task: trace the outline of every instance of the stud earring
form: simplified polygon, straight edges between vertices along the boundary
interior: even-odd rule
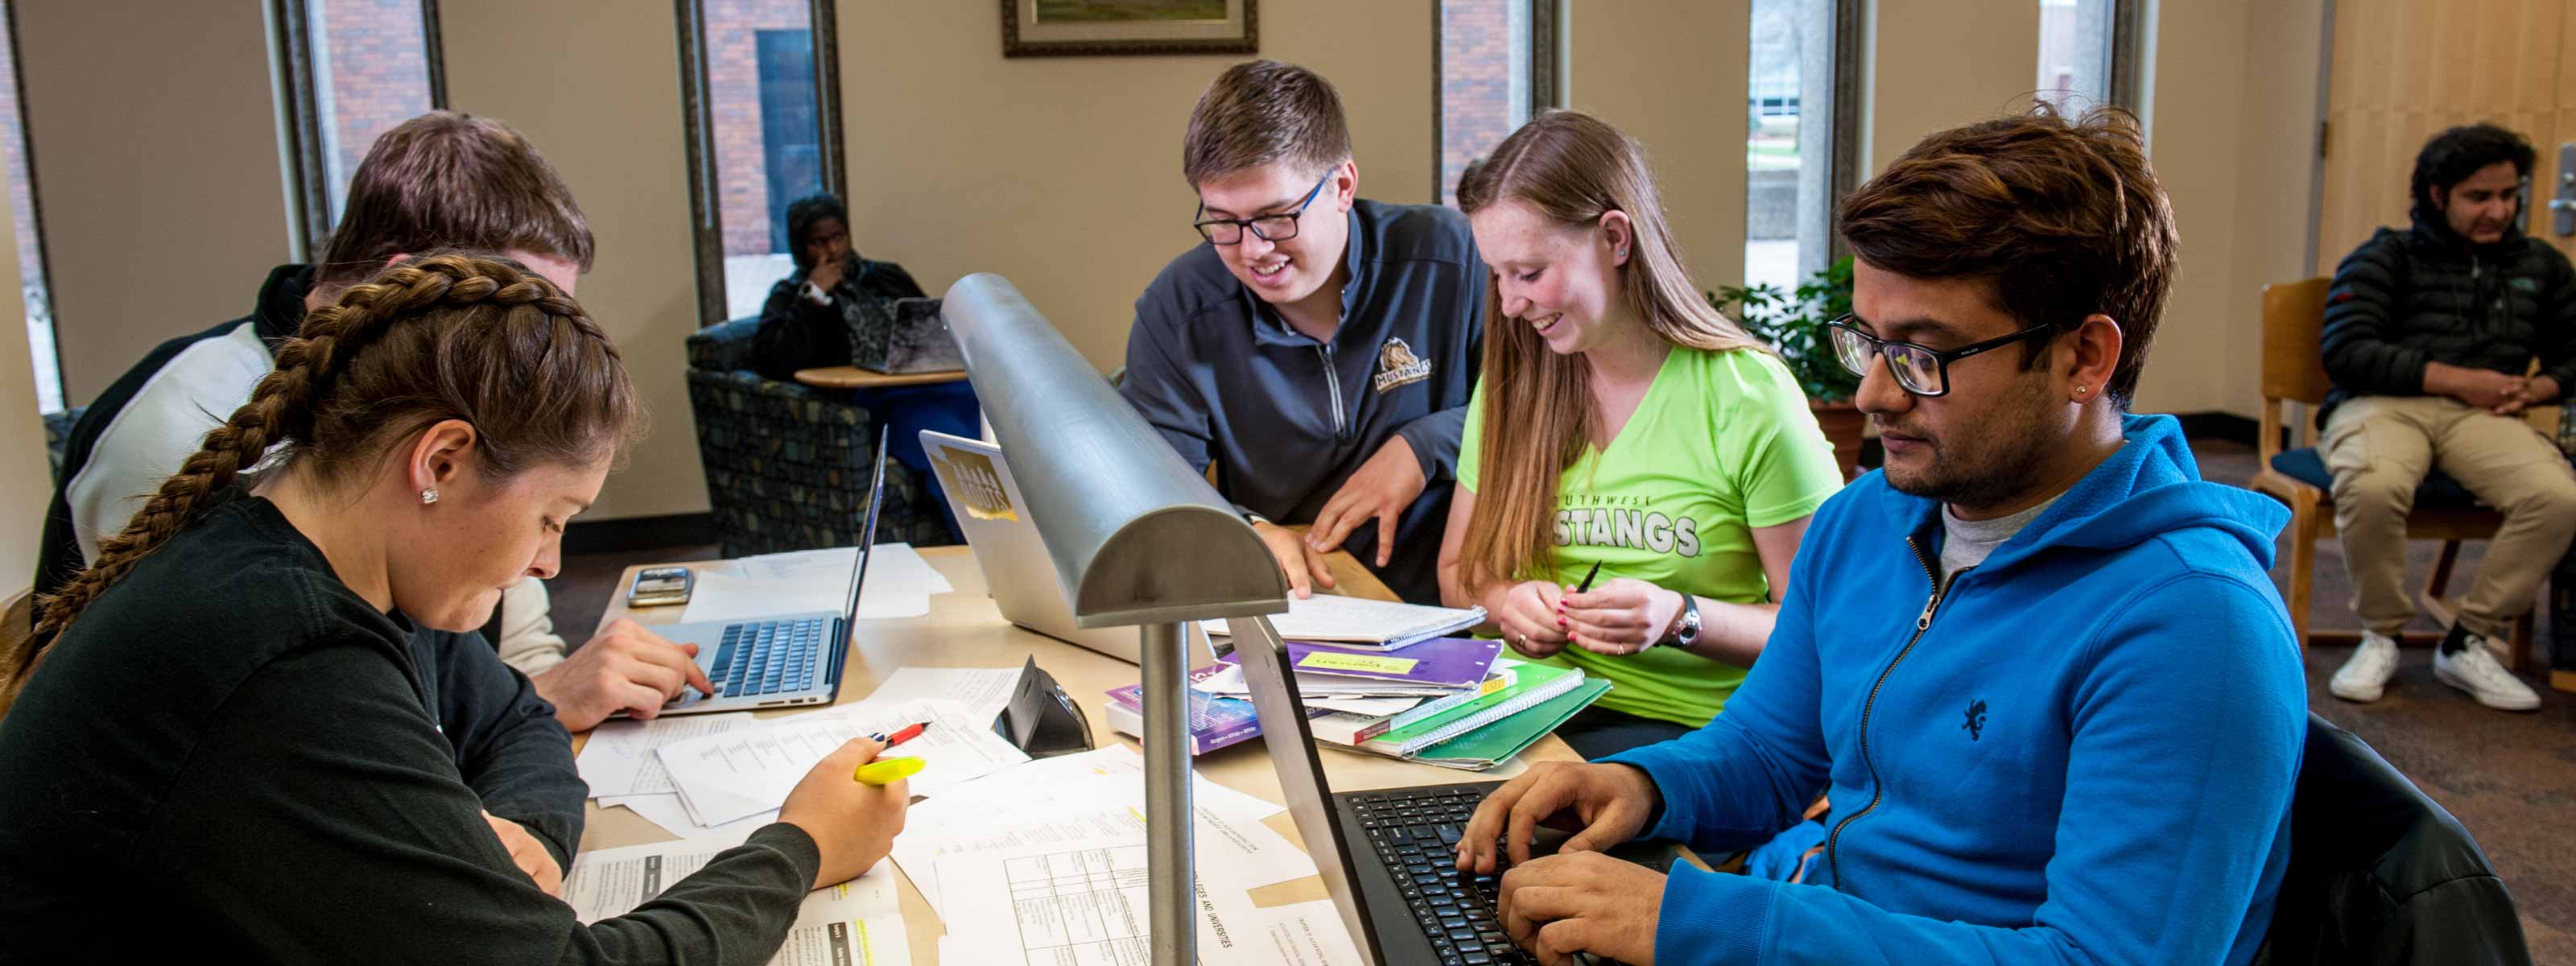
[[[1615,250],[1614,255],[1617,257],[1625,257],[1628,253],[1628,248],[1622,247]]]
[[[420,492],[420,502],[425,505],[433,504],[437,502],[439,497],[437,491],[433,488],[423,488]]]
[[[2079,397],[2089,393],[2089,387],[2079,385],[2076,389],[2076,393]]]

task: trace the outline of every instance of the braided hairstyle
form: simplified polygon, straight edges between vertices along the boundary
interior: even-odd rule
[[[47,650],[86,608],[196,519],[244,472],[278,451],[274,470],[293,466],[327,486],[340,485],[374,467],[393,446],[444,420],[460,419],[476,427],[479,462],[504,479],[535,465],[586,465],[617,453],[641,430],[641,412],[617,351],[581,307],[550,282],[504,257],[480,252],[445,252],[396,263],[307,315],[297,338],[285,342],[251,396],[160,486],[120,533],[102,540],[97,558],[57,593],[40,598],[36,632],[0,660],[0,715],[12,703]]]

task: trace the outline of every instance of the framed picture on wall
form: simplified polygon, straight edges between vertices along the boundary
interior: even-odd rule
[[[1256,0],[1001,0],[1005,57],[1042,56],[1198,54],[1248,54],[1258,52]]]

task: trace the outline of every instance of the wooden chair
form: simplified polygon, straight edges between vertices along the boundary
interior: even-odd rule
[[[2258,444],[2260,464],[2249,488],[2283,501],[2292,511],[2288,608],[2302,648],[2313,642],[2355,644],[2361,634],[2349,631],[2314,632],[2309,628],[2317,540],[2336,534],[2329,473],[2316,447],[2314,413],[2331,385],[2323,367],[2320,345],[2328,278],[2269,284],[2262,292],[2262,390],[2264,397]],[[2456,611],[2447,589],[2462,542],[2490,539],[2502,521],[2501,513],[2483,506],[2457,482],[2436,469],[2418,489],[2406,531],[2410,539],[2441,539],[2442,547],[2419,599],[2423,612],[2447,626]],[[2531,614],[2517,618],[2507,644],[2506,666],[2518,671],[2525,669],[2534,634]],[[2294,431],[2299,447],[2285,449],[2285,404],[2301,404]]]

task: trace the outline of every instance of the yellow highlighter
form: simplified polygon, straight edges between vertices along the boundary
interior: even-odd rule
[[[858,767],[853,776],[856,781],[871,785],[882,786],[908,777],[922,770],[925,761],[918,757],[896,757],[876,760]]]

